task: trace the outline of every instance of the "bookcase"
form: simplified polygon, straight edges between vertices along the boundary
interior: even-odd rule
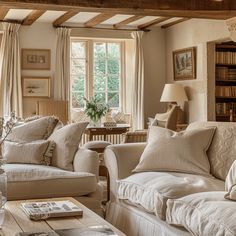
[[[216,117],[216,121],[236,121],[236,43],[232,42],[228,42],[226,43],[216,44],[215,63],[215,99],[216,103],[215,105]]]

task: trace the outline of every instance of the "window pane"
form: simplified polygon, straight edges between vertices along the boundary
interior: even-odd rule
[[[94,74],[104,74],[105,76],[106,72],[106,63],[105,59],[95,59],[94,62]]]
[[[120,67],[118,58],[117,60],[113,59],[115,60],[108,60],[108,74],[119,74],[120,72]]]
[[[83,79],[76,79],[72,80],[72,91],[74,92],[78,91],[82,91],[82,93],[85,89],[85,80]]]
[[[110,76],[109,74],[108,79],[108,90],[111,91],[119,91],[119,78],[118,74],[117,76]]]
[[[94,97],[98,99],[100,101],[98,102],[105,103],[106,101],[106,99],[105,92],[94,92]]]
[[[82,92],[83,93],[79,92],[72,92],[72,108],[83,108],[84,106],[84,100],[83,102],[84,93]]]
[[[108,103],[110,107],[119,107],[119,93],[108,93]]]
[[[106,77],[102,75],[95,75],[94,78],[94,90],[97,91],[105,91],[106,89]]]
[[[94,42],[94,56],[95,58],[99,58],[103,57],[102,58],[106,57],[106,50],[105,43],[96,42],[95,44]]]
[[[119,58],[120,56],[120,44],[118,43],[108,43],[108,57],[111,58]]]
[[[72,58],[85,58],[85,42],[72,42],[72,46],[71,53]]]
[[[85,74],[86,72],[86,63],[84,59],[72,59],[71,62],[71,73],[74,74]]]

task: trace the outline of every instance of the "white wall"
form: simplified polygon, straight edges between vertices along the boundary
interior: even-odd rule
[[[166,81],[169,83],[173,83],[173,64],[172,53],[174,50],[181,49],[194,46],[197,47],[197,61],[196,59],[197,69],[196,80],[177,82],[184,85],[188,94],[190,100],[185,104],[185,113],[187,122],[199,121],[199,120],[203,121],[207,120],[207,81],[208,77],[207,64],[207,43],[213,41],[224,39],[229,37],[229,33],[226,26],[224,21],[214,20],[209,20],[194,19],[178,24],[175,26],[171,27],[166,30]]]

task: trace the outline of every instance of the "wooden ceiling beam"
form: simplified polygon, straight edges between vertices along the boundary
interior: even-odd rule
[[[135,15],[131,17],[129,17],[129,18],[118,23],[113,25],[113,29],[114,28],[116,29],[121,27],[124,26],[128,25],[128,24],[138,20],[144,17],[144,16]]]
[[[34,10],[23,20],[22,25],[31,25],[41,16],[47,11],[45,10]]]
[[[64,14],[58,18],[53,22],[53,26],[55,27],[59,27],[60,26],[65,22],[71,18],[79,13],[79,11],[77,10],[73,10],[69,11]]]
[[[110,13],[100,13],[100,14],[92,18],[92,19],[85,23],[85,26],[88,27],[93,27],[107,20],[115,15],[116,14]]]
[[[0,21],[3,21],[9,10],[9,8],[7,7],[1,6],[0,9]]]
[[[158,18],[153,20],[138,26],[139,29],[142,30],[154,25],[161,23],[172,18],[168,17],[160,17]]]
[[[172,26],[185,21],[190,20],[190,18],[181,18],[183,19],[179,19],[175,21],[162,25],[161,28],[165,29]]]

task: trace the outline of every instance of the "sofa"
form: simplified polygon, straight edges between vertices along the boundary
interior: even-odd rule
[[[98,181],[99,159],[97,153],[83,148],[79,148],[79,144],[83,131],[86,127],[88,123],[80,123],[64,126],[54,117],[39,117],[17,126],[11,132],[4,144],[2,153],[7,163],[3,166],[7,176],[7,200],[37,199],[42,198],[73,197],[77,199],[89,208],[101,215],[101,208],[100,206],[102,193]],[[51,152],[51,163],[38,163],[39,153],[42,149],[43,145],[49,142],[56,146]],[[64,156],[71,156],[69,162]]]
[[[171,236],[178,235],[182,236],[193,235],[214,235],[221,236],[229,235],[231,236],[236,235],[236,230],[232,222],[235,216],[235,202],[224,198],[227,194],[225,184],[226,178],[232,165],[236,159],[236,123],[222,122],[195,122],[188,126],[186,132],[190,132],[199,129],[211,128],[215,130],[210,143],[207,147],[207,161],[209,164],[209,175],[188,173],[188,171],[184,172],[160,170],[158,171],[146,171],[134,172],[138,165],[148,143],[130,143],[114,145],[109,146],[105,151],[105,162],[109,172],[110,178],[110,193],[111,199],[107,206],[106,219],[116,227],[129,236]],[[180,143],[179,149],[183,148]],[[230,224],[233,225],[230,229]]]

